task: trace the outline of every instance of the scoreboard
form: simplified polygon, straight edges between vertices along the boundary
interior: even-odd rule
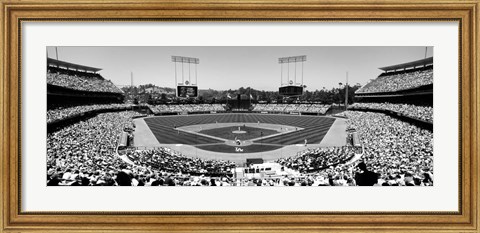
[[[279,88],[279,94],[285,96],[299,96],[303,94],[303,87],[301,86],[284,86]]]
[[[196,86],[177,86],[177,97],[188,98],[196,98],[198,95],[198,87]]]

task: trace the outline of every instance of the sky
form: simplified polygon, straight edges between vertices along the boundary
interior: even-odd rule
[[[192,83],[196,83],[200,89],[210,89],[220,90],[237,89],[241,87],[251,87],[258,90],[277,91],[281,83],[287,83],[289,79],[302,85],[302,63],[296,63],[296,73],[294,63],[280,65],[277,58],[284,57],[306,55],[306,60],[303,64],[303,85],[307,86],[307,90],[319,90],[324,87],[330,89],[346,82],[346,76],[348,71],[348,83],[353,86],[357,83],[364,85],[383,72],[377,68],[425,58],[425,46],[385,46],[371,47],[367,46],[351,47],[346,46],[336,47],[258,46],[233,46],[223,47],[219,46],[141,47],[130,46],[120,47],[116,46],[88,47],[52,46],[47,48],[47,56],[56,59],[56,47],[59,60],[103,69],[98,72],[105,78],[110,80],[117,85],[130,85],[133,72],[133,85],[152,84],[162,87],[175,87],[175,72],[177,76],[177,84],[188,80]],[[196,68],[196,82],[195,78],[195,65],[191,64],[189,71],[187,63],[183,67],[183,79],[181,63],[173,63],[170,56],[182,56],[199,58],[199,63]],[[427,57],[433,56],[433,47],[427,47]]]

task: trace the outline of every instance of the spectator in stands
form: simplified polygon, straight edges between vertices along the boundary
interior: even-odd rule
[[[378,174],[377,174],[374,172],[368,171],[365,163],[362,162],[357,165],[360,171],[356,173],[355,178],[356,184],[359,186],[372,186],[378,182]]]
[[[124,171],[119,171],[116,178],[116,183],[120,186],[132,186],[132,181],[130,175],[128,174]]]

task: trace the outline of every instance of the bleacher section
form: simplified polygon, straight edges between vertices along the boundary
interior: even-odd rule
[[[164,172],[179,173],[193,175],[199,175],[203,174],[211,176],[222,176],[231,175],[233,170],[236,166],[236,163],[220,160],[207,160],[188,157],[176,152],[172,151],[168,148],[161,148],[140,151],[138,150],[127,153],[128,158],[139,166],[151,167],[152,168]]]
[[[88,113],[93,111],[104,110],[126,110],[134,106],[133,104],[98,104],[96,105],[87,105],[68,107],[60,107],[48,110],[47,111],[47,123],[57,122],[65,119]]]
[[[190,113],[217,113],[224,112],[226,111],[225,104],[183,104],[179,105],[175,104],[176,105],[149,105],[149,107],[154,114],[169,114]]]
[[[349,109],[364,109],[369,110],[367,109],[374,110],[387,110],[413,118],[433,123],[433,107],[429,106],[418,106],[406,104],[402,104],[380,103],[356,103],[349,106]]]
[[[412,89],[427,85],[433,84],[433,66],[428,67],[424,68],[392,73],[385,73],[381,75],[377,78],[366,85],[359,89],[356,93],[372,93],[393,92],[405,90]]]
[[[356,94],[377,93],[394,93],[406,90],[411,90],[426,86],[433,84],[433,57],[427,58],[410,62],[378,68],[384,71],[381,75],[356,91]]]
[[[335,166],[341,163],[346,161],[354,156],[354,151],[353,147],[334,147],[330,148],[320,148],[310,149],[301,153],[298,155],[290,157],[277,160],[277,162],[284,166],[304,173],[307,172],[313,172],[322,170],[332,166]]]
[[[50,58],[47,58],[47,129],[48,132],[52,132],[77,122],[88,119],[95,116],[100,113],[132,110],[133,105],[123,103],[124,97],[124,93],[110,81],[105,79],[98,72],[102,69],[68,62]]]
[[[47,59],[47,97],[48,109],[56,108],[58,106],[66,106],[100,104],[122,103],[124,99],[124,93],[110,81],[107,80],[98,73],[96,73],[102,69],[77,64],[50,58]]]
[[[121,93],[123,93],[120,89],[115,86],[112,82],[103,78],[100,74],[96,73],[91,73],[79,71],[70,70],[51,66],[49,66],[47,70],[47,84],[64,87],[75,90],[93,92]]]
[[[253,110],[251,111],[256,112],[281,113],[297,113],[301,114],[305,113],[325,115],[329,109],[330,109],[331,105],[319,104],[255,104]]]
[[[378,68],[385,72],[359,89],[355,93],[355,102],[376,103],[406,104],[418,106],[433,106],[433,56],[425,59]]]
[[[357,103],[349,106],[349,110],[382,113],[431,131],[433,128],[433,57],[385,67],[379,68],[385,72],[355,92],[355,98]]]

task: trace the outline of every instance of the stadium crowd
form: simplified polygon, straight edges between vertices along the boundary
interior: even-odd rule
[[[278,163],[289,168],[303,172],[311,172],[315,170],[319,170],[333,166],[346,161],[354,156],[354,151],[352,147],[343,146],[345,147],[342,147],[319,148],[307,150],[303,152],[296,156],[285,158],[280,159],[276,161]]]
[[[111,181],[112,173],[118,172],[119,167],[125,165],[125,162],[115,156],[117,138],[123,130],[124,124],[131,122],[132,118],[139,114],[132,111],[127,112],[103,113],[89,119],[66,127],[53,133],[47,134],[47,173],[48,185],[55,185],[64,184],[69,181],[79,181],[93,185],[99,184],[99,180],[107,180]]]
[[[400,72],[396,72],[391,74],[387,73],[381,75],[355,92],[357,93],[371,93],[388,92],[392,92],[409,89],[416,88],[424,85],[433,84],[433,68],[430,68],[412,71]]]
[[[63,106],[52,109],[47,110],[47,123],[49,123],[61,120],[77,115],[97,110],[104,110],[123,109],[128,108],[134,106],[133,104],[94,104],[92,105],[82,105],[69,107],[65,107]]]
[[[360,162],[365,164],[367,170],[377,174],[376,186],[433,186],[433,136],[431,132],[390,117],[380,113],[348,111],[342,114],[348,118],[347,128],[355,129],[360,136],[363,144],[363,155]],[[280,159],[276,161],[284,166],[302,172],[303,176],[294,177],[296,181],[293,185],[297,185],[307,182],[307,184],[318,185],[346,186],[357,185],[357,175],[360,171],[356,165],[359,161],[351,163],[342,163],[350,159],[354,153],[351,147],[341,148],[321,148],[306,151],[296,156]],[[318,169],[318,172],[311,172]]]
[[[404,115],[413,118],[421,119],[422,120],[433,123],[433,107],[427,106],[420,106],[405,104],[380,103],[355,103],[351,105],[350,104],[349,108],[361,108],[370,109],[383,110],[387,110],[403,114]]]
[[[131,124],[131,119],[139,113],[129,112],[104,113],[64,128],[47,136],[47,185],[99,185],[170,186],[178,185],[187,186],[347,186],[358,185],[358,169],[355,163],[343,163],[354,156],[353,147],[319,148],[307,150],[298,155],[277,160],[281,166],[301,172],[297,175],[266,176],[259,178],[234,178],[235,163],[227,161],[190,158],[166,148],[160,148],[148,150],[134,150],[126,153],[127,158],[133,163],[120,159],[115,153],[117,138],[125,125]],[[348,111],[343,114],[348,118],[347,127],[357,130],[364,146],[362,159],[368,170],[378,174],[376,185],[401,186],[407,185],[426,186],[433,186],[433,145],[431,132],[379,113]]]
[[[223,175],[231,174],[236,165],[232,162],[220,160],[206,160],[187,157],[177,152],[172,151],[167,148],[158,148],[154,149],[131,151],[127,153],[129,159],[139,166],[144,166],[153,168],[158,171],[164,172],[188,174],[225,174]]]
[[[63,69],[54,67],[48,67],[47,74],[47,84],[49,84],[63,87],[76,90],[94,92],[122,93],[123,92],[110,81],[103,78],[100,74],[94,73],[89,73]]]
[[[150,108],[154,114],[169,113],[179,113],[186,112],[190,113],[195,112],[223,112],[227,109],[225,109],[225,104],[184,104],[178,105],[174,104],[176,105],[149,105]]]
[[[362,159],[369,170],[379,174],[379,185],[423,185],[428,186],[433,185],[433,135],[430,131],[421,129],[408,123],[393,118],[380,113],[348,111],[344,113],[348,118],[347,127],[356,129],[361,139],[364,146],[364,153]]]
[[[315,113],[324,114],[330,109],[331,105],[317,104],[256,104],[253,109],[253,111],[260,112],[275,112],[288,113],[292,112],[309,113]]]

